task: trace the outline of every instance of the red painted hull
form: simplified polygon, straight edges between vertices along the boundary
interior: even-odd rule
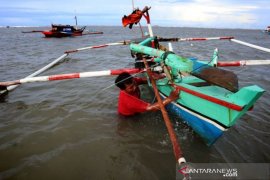
[[[43,31],[42,32],[45,36],[46,37],[55,37],[59,38],[63,37],[80,36],[82,36],[82,34],[86,26],[82,27],[83,28],[77,29],[76,27],[68,25],[60,25],[60,24],[58,25],[52,24],[52,28],[51,30]]]
[[[41,32],[46,36],[44,37],[55,37],[59,38],[64,37],[79,36],[82,36],[82,32],[84,31],[72,32],[60,32],[46,31]]]

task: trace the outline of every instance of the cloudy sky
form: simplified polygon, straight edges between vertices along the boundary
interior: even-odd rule
[[[151,7],[150,13],[151,17],[151,24],[163,26],[194,27],[227,28],[264,29],[270,25],[270,0],[157,0],[153,1],[147,0],[134,0],[135,7],[143,8],[146,5]],[[77,15],[79,25],[112,25],[121,26],[121,19],[123,15],[131,13],[132,9],[132,0],[114,0],[112,1],[106,0],[35,0],[1,0],[0,7],[0,26],[47,26],[52,23],[63,24],[75,24],[74,16]]]

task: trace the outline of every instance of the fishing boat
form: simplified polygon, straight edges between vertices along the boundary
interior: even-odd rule
[[[142,17],[146,18],[149,36],[144,36],[139,40],[129,40],[75,49],[66,51],[64,54],[48,65],[25,78],[17,80],[4,82],[0,82],[2,89],[1,94],[14,89],[19,85],[26,83],[73,79],[91,77],[95,77],[117,75],[123,72],[128,72],[131,74],[143,74],[149,78],[149,85],[154,91],[160,106],[169,135],[173,146],[175,157],[179,163],[185,162],[181,149],[165,109],[160,100],[169,96],[172,91],[176,89],[180,90],[179,99],[168,105],[167,109],[176,114],[194,130],[205,141],[207,145],[211,145],[226,131],[231,127],[248,111],[252,109],[255,103],[263,94],[265,90],[256,85],[239,88],[237,75],[232,72],[219,67],[234,66],[255,65],[270,64],[270,60],[231,61],[219,62],[218,57],[218,49],[213,50],[213,55],[211,61],[204,61],[194,58],[188,58],[175,54],[170,43],[165,48],[162,42],[200,41],[217,40],[226,40],[270,53],[270,49],[262,47],[235,39],[234,37],[185,38],[165,38],[154,36],[150,22],[149,8],[145,7],[142,11],[138,10],[134,10],[131,16],[125,16],[122,20],[123,24],[131,26],[139,22]],[[34,77],[53,66],[71,54],[91,49],[104,48],[110,46],[117,46],[120,45],[129,45],[132,57],[135,58],[135,68],[129,68],[112,70],[87,72],[62,74],[47,76]],[[155,81],[152,77],[152,73],[157,73],[165,75],[164,78]]]
[[[51,30],[43,31],[42,32],[45,36],[46,37],[55,37],[59,38],[64,37],[78,36],[82,36],[83,31],[85,30],[86,26],[84,26],[81,28],[77,28],[77,16],[75,16],[75,18],[76,26],[56,24],[52,24],[51,26]]]
[[[46,38],[57,37],[55,38],[69,37],[80,36],[87,35],[98,34],[102,34],[104,33],[100,31],[96,31],[88,32],[84,33],[86,26],[84,26],[81,28],[77,28],[77,26],[65,25],[57,24],[59,25],[53,24],[51,25],[51,30],[36,30],[26,31],[22,31],[22,33],[40,33],[40,32],[45,35]]]
[[[86,35],[97,34],[103,34],[103,32],[97,31],[90,32],[84,33],[83,33],[86,27],[87,26],[84,26],[80,28],[78,28],[77,23],[77,17],[75,16],[76,25],[75,26],[59,24],[51,24],[51,29],[49,30],[38,30],[26,31],[22,31],[22,33],[38,33],[40,32],[45,35],[45,37],[49,38],[54,37],[59,38],[66,37],[70,37]]]
[[[60,25],[52,24],[51,26],[51,30],[46,30],[41,32],[46,36],[44,37],[55,37],[59,38],[63,37],[80,36],[82,36],[83,31],[85,30],[86,26],[83,27],[78,29],[74,26],[68,25]]]
[[[171,47],[167,50],[162,50],[160,42],[165,41],[200,40],[198,41],[207,40],[206,38],[180,39],[174,38],[167,39],[154,36],[150,23],[150,18],[147,10],[145,16],[148,25],[150,37],[138,43],[136,42],[131,42],[130,47],[131,53],[135,56],[137,61],[144,58],[151,59],[152,66],[159,67],[166,76],[166,78],[155,81],[160,95],[164,98],[168,97],[173,89],[179,89],[181,92],[178,100],[168,105],[168,109],[179,116],[198,134],[203,138],[208,145],[212,145],[223,133],[235,124],[237,120],[241,118],[246,112],[252,108],[254,104],[258,99],[264,93],[263,89],[255,85],[239,89],[238,84],[238,78],[233,72],[222,69],[216,66],[222,66],[222,64],[218,64],[218,50],[216,49],[213,54],[211,61],[207,62],[192,58],[188,58],[182,57],[173,53]],[[215,39],[224,40],[234,40],[234,37],[221,37]],[[132,24],[132,20],[128,23],[128,18],[123,19],[123,24]]]
[[[238,80],[236,75],[232,72],[216,67],[218,54],[217,49],[214,53],[211,63],[190,58],[186,58],[151,47],[146,46],[153,41],[158,42],[157,37],[151,37],[138,44],[133,43],[129,46],[132,52],[147,55],[152,58],[157,64],[153,66],[158,66],[159,63],[163,63],[170,68],[170,74],[166,75],[166,78],[157,81],[157,87],[161,96],[165,99],[175,87],[181,91],[179,99],[168,106],[168,109],[180,116],[188,125],[192,127],[194,131],[202,137],[208,145],[212,144],[227,130],[235,124],[237,120],[243,116],[254,104],[259,97],[263,94],[264,90],[256,85],[245,87],[238,89]]]

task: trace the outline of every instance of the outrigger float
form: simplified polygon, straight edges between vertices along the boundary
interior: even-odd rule
[[[154,36],[150,22],[149,9],[147,6],[145,11],[141,11],[141,17],[144,16],[147,22],[150,37],[145,37],[141,40],[131,40],[86,47],[67,51],[61,56],[48,65],[25,78],[13,81],[4,82],[0,82],[2,88],[1,95],[14,89],[21,84],[33,82],[39,82],[90,77],[117,75],[123,72],[128,72],[132,74],[144,73],[149,79],[149,86],[153,88],[158,101],[168,96],[175,89],[180,89],[179,99],[166,107],[178,115],[199,135],[204,139],[207,145],[211,145],[226,131],[236,123],[247,111],[251,110],[256,101],[261,97],[265,90],[256,85],[239,88],[237,76],[233,72],[218,68],[225,66],[232,66],[255,65],[270,64],[270,60],[249,60],[218,62],[218,50],[215,49],[212,59],[208,62],[199,60],[194,58],[187,58],[174,54],[170,42],[169,49],[162,46],[160,42],[202,41],[215,40],[226,40],[270,53],[270,49],[262,47],[238,40],[233,37],[188,38],[163,38]],[[135,59],[136,64],[135,68],[112,70],[88,72],[64,74],[35,77],[53,66],[64,59],[70,54],[90,49],[103,48],[110,46],[117,46],[120,45],[129,45],[132,55]],[[176,159],[179,163],[185,162],[183,155],[172,125],[164,108],[161,102],[160,107],[171,139]],[[156,81],[152,79],[152,72],[165,74],[165,77]]]

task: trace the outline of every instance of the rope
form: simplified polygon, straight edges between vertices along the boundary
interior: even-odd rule
[[[139,72],[139,73],[132,74],[131,76],[122,80],[117,83],[114,83],[102,89],[100,89],[102,90],[98,92],[100,93],[116,85],[117,84],[122,82],[132,77],[134,77],[139,74],[143,72]],[[98,93],[97,92],[97,94],[98,94]]]
[[[166,59],[169,54],[176,54],[174,52],[170,51],[166,51],[166,52],[162,54],[161,58],[164,60]]]
[[[132,77],[134,77],[144,72],[137,72],[139,73],[132,74],[131,77],[126,78],[122,80],[115,84],[115,83],[112,84],[102,89],[97,91],[94,95],[93,97],[92,95],[92,98],[96,97],[96,96],[102,92],[103,92],[119,83],[124,81]],[[146,68],[146,70],[149,68],[150,69],[156,66],[158,66],[158,64],[156,65],[152,65],[151,67]],[[155,94],[155,97],[153,99],[151,104],[153,104],[154,100],[155,102],[156,96]],[[108,82],[111,81],[110,79]],[[158,107],[157,110],[159,110]]]

